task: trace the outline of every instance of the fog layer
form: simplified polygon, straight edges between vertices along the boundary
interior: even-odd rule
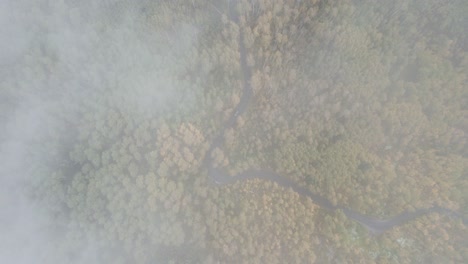
[[[462,1],[417,0],[405,1],[244,1],[141,1],[5,0],[0,2],[0,245],[0,263],[334,263],[355,262],[424,263],[464,263],[468,258],[466,247],[468,193],[467,50],[468,6]]]

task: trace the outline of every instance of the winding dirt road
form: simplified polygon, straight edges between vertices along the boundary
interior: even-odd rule
[[[462,219],[463,223],[467,225],[468,221],[460,214],[450,209],[437,206],[429,208],[424,208],[409,212],[405,212],[388,219],[378,219],[364,215],[349,208],[334,205],[328,200],[304,187],[299,186],[292,181],[268,169],[250,169],[233,176],[228,175],[228,173],[214,166],[212,155],[213,150],[217,148],[221,149],[224,143],[224,134],[227,129],[233,127],[238,116],[242,115],[247,108],[253,93],[250,83],[252,72],[247,63],[247,52],[245,47],[241,26],[239,31],[239,49],[241,71],[243,75],[243,92],[240,101],[233,111],[229,118],[212,141],[204,159],[204,166],[207,168],[209,177],[216,185],[221,186],[239,181],[254,179],[262,179],[275,182],[280,186],[286,188],[290,188],[302,196],[308,197],[316,204],[322,208],[330,211],[341,210],[349,218],[359,223],[374,234],[379,234],[429,213],[438,213]],[[232,5],[229,9],[229,16],[232,21],[239,25],[239,18]]]

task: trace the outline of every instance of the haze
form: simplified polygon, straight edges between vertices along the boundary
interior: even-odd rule
[[[376,263],[468,263],[466,215],[468,196],[468,109],[468,34],[468,6],[464,1],[414,0],[386,2],[379,1],[213,0],[175,1],[1,0],[0,11],[0,263],[340,263],[353,262]]]

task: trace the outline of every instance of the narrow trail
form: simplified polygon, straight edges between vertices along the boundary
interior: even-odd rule
[[[460,218],[463,221],[464,225],[468,225],[468,219],[466,219],[459,213],[447,208],[436,206],[425,208],[417,209],[411,212],[407,211],[388,219],[379,219],[369,216],[364,215],[347,207],[333,205],[330,201],[306,188],[301,186],[269,169],[249,169],[236,175],[231,176],[226,172],[219,168],[215,167],[212,155],[213,150],[217,148],[221,149],[224,143],[224,135],[226,130],[234,126],[237,118],[245,112],[253,95],[252,88],[250,82],[252,74],[251,68],[248,66],[246,57],[247,53],[244,43],[242,28],[240,27],[238,14],[234,11],[235,7],[229,6],[229,16],[232,22],[239,25],[239,48],[241,72],[243,76],[243,92],[240,101],[222,127],[213,139],[207,152],[204,159],[203,165],[207,169],[210,180],[218,186],[222,186],[245,180],[254,179],[261,179],[275,182],[280,186],[286,188],[290,188],[302,196],[308,197],[316,204],[322,208],[331,211],[342,210],[346,217],[357,222],[374,234],[380,234],[393,228],[404,224],[410,221],[431,213],[438,213],[452,217]]]

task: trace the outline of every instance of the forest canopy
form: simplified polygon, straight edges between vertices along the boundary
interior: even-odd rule
[[[231,184],[217,185],[209,176],[205,160],[212,160],[215,168],[233,178],[250,169],[268,169],[339,206],[381,219],[437,205],[466,217],[468,213],[468,100],[467,79],[468,69],[467,6],[462,0],[450,1],[431,0],[391,1],[261,1],[107,1],[97,4],[39,0],[19,2],[10,6],[18,19],[32,25],[28,36],[31,40],[3,69],[0,84],[0,139],[4,158],[5,188],[19,189],[47,221],[40,226],[47,234],[47,245],[37,261],[47,263],[331,263],[339,262],[426,263],[462,263],[468,260],[466,244],[467,228],[458,217],[437,213],[427,214],[375,236],[358,223],[347,218],[343,210],[329,211],[291,189],[261,178],[235,181]],[[253,89],[244,112],[235,114],[245,100],[244,77]],[[1,197],[8,210],[16,211],[17,203],[5,194]],[[220,130],[223,145],[210,149]],[[241,47],[246,53],[247,73],[242,67]],[[232,116],[233,126],[222,130]],[[17,10],[33,14],[28,17]]]

